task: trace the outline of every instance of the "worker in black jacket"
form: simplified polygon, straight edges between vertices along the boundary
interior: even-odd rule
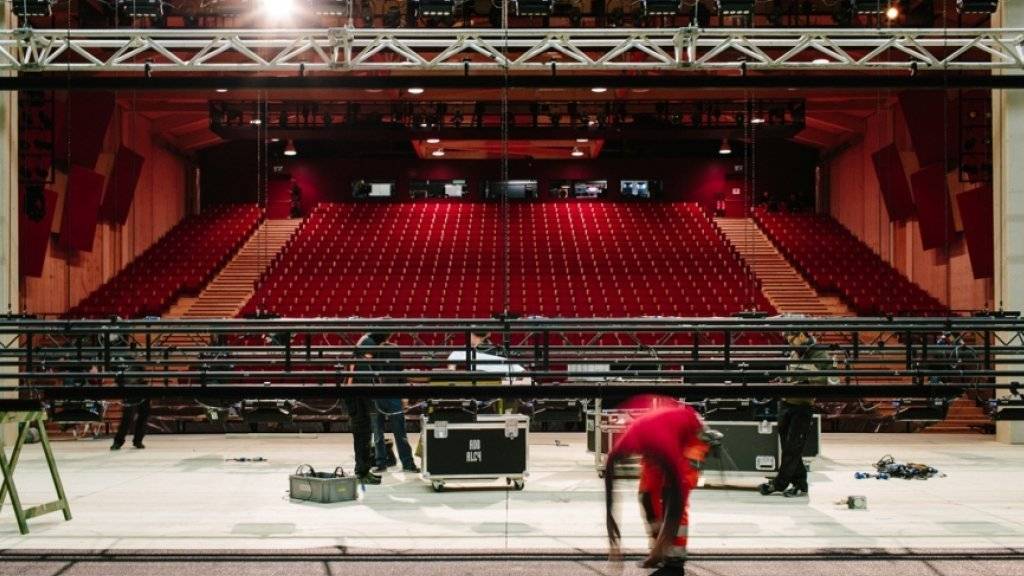
[[[371,471],[375,459],[372,446],[372,417],[377,412],[372,400],[365,397],[346,398],[345,402],[349,416],[349,424],[353,435],[355,464],[354,473],[363,484],[381,484],[381,477]],[[389,334],[367,333],[357,343],[354,356],[364,361],[353,365],[353,371],[364,373],[351,379],[351,383],[361,385],[373,384],[370,372],[374,371],[372,364],[366,361],[373,359],[373,350],[388,339]]]
[[[150,400],[146,397],[138,400],[125,397],[122,404],[122,416],[110,450],[118,450],[122,448],[125,442],[128,431],[132,430],[132,445],[137,449],[145,449],[143,442],[146,431],[151,408]],[[112,360],[115,370],[119,371],[136,372],[143,372],[145,367],[133,361],[135,344],[131,342],[125,335],[119,334],[111,336]],[[117,383],[122,386],[145,386],[144,380],[139,378],[132,378],[127,380],[122,380]]]

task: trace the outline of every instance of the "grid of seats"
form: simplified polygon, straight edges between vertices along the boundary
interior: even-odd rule
[[[255,204],[241,204],[215,207],[198,216],[185,219],[121,271],[111,280],[92,293],[68,312],[66,316],[76,318],[89,318],[116,315],[125,318],[134,318],[161,314],[182,295],[196,295],[231,258],[257,228],[263,214]]]
[[[942,303],[893,268],[849,231],[833,219],[820,215],[771,212],[758,208],[754,214],[755,220],[788,260],[820,291],[838,295],[859,315],[946,315],[950,312]]]
[[[693,316],[728,315],[752,305],[774,312],[741,260],[701,208],[694,204],[628,203],[576,200],[513,204],[509,208],[511,310],[519,314],[555,317]],[[498,204],[441,201],[408,203],[320,204],[301,227],[285,251],[272,263],[241,315],[263,310],[290,317],[347,316],[374,317],[487,317],[502,309],[502,263],[506,232]]]

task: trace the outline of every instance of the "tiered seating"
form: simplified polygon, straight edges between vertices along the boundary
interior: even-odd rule
[[[747,273],[744,263],[725,241],[704,212],[695,204],[642,204],[577,201],[513,204],[510,208],[511,310],[522,314],[555,317],[611,317],[657,315],[690,316],[730,315],[752,302],[762,310],[773,310]],[[498,204],[436,201],[398,204],[321,204],[300,228],[292,242],[271,266],[241,315],[264,309],[285,316],[487,317],[502,309],[503,228]]]
[[[66,316],[74,318],[116,315],[127,318],[161,314],[182,295],[196,295],[229,260],[237,250],[259,225],[261,213],[257,206],[245,204],[216,207],[199,216],[189,218],[181,222],[114,277],[69,311]]]
[[[886,263],[865,244],[832,218],[810,214],[777,213],[758,208],[754,214],[755,220],[779,249],[808,280],[821,292],[837,294],[859,315],[945,315],[949,313],[948,308]]]

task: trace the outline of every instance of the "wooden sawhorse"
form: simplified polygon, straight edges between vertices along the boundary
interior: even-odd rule
[[[45,427],[46,413],[41,404],[37,402],[16,400],[0,400],[0,424],[17,423],[18,432],[9,461],[6,454],[6,448],[0,445],[0,471],[3,477],[3,483],[0,489],[0,507],[1,509],[9,491],[13,509],[21,534],[28,534],[27,520],[51,512],[62,511],[66,521],[72,518],[68,501],[63,488]],[[14,474],[21,452],[29,431],[34,425],[38,431],[40,441],[56,491],[58,499],[54,501],[24,509],[21,502],[14,480]]]

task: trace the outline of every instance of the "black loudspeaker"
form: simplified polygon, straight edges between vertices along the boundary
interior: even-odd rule
[[[40,222],[46,217],[46,203],[42,185],[35,184],[31,184],[26,187],[25,202],[24,210],[28,219],[34,222]]]

